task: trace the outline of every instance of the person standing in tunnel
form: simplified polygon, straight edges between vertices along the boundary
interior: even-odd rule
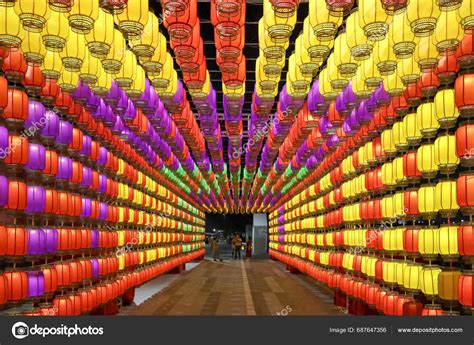
[[[220,260],[220,250],[218,242],[217,237],[213,237],[211,240],[211,247],[213,256],[213,260],[216,261]]]
[[[235,250],[234,259],[237,259],[237,255],[240,260],[241,258],[241,252],[242,244],[242,240],[239,234],[236,234],[235,238],[234,236],[235,246]]]

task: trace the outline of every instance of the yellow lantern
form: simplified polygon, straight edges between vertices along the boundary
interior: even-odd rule
[[[372,93],[374,89],[373,87],[369,87],[365,82],[365,78],[361,69],[358,69],[355,75],[352,79],[352,87],[355,94],[360,98],[368,98]],[[336,96],[334,98],[338,96],[336,94]]]
[[[123,34],[125,38],[130,39],[139,39],[148,20],[148,13],[149,5],[148,0],[129,0],[126,7],[124,11],[115,15],[116,20],[120,30]]]
[[[383,198],[382,197],[381,204],[382,217],[385,219],[389,219],[395,216],[395,210],[393,197],[391,195]]]
[[[306,78],[313,78],[316,74],[319,68],[319,64],[313,62],[310,57],[304,45],[303,35],[301,35],[296,39],[295,46],[295,63],[299,66],[299,70],[302,76]]]
[[[330,82],[333,89],[342,91],[341,90],[347,85],[348,81],[348,80],[341,75],[337,66],[334,61],[334,54],[331,54],[327,60],[327,65]]]
[[[99,13],[99,3],[94,0],[83,0],[79,1],[74,1],[74,2],[68,15],[69,23],[72,30],[73,31],[80,34],[87,34],[93,29],[94,25]]]
[[[127,95],[133,100],[140,98],[141,94],[144,92],[145,88],[145,82],[146,76],[144,71],[140,65],[136,65],[136,71],[135,76],[131,85],[130,84],[130,89],[126,90]]]
[[[20,24],[20,19],[12,7],[8,7],[0,6],[0,17],[3,24],[0,27],[0,45],[5,47],[9,49],[14,49],[19,48],[23,39],[24,39],[25,33]]]
[[[390,260],[385,260],[382,265],[383,269],[383,281],[388,284],[392,285],[396,284],[397,280],[397,265],[396,261]]]
[[[393,141],[395,146],[398,151],[405,151],[408,147],[408,143],[407,138],[403,124],[403,122],[399,121],[400,122],[395,122],[392,127],[392,135]]]
[[[460,161],[460,160],[456,154],[456,137],[453,135],[443,135],[436,139],[434,144],[435,156],[434,154],[435,164],[439,166],[439,171],[444,174],[451,174],[455,172]]]
[[[334,45],[334,40],[322,40],[315,35],[312,26],[311,28],[309,17],[306,17],[304,21],[303,28],[303,34],[304,38],[303,41],[304,46],[308,53],[312,61],[318,63],[318,65],[325,61]]]
[[[395,155],[397,151],[393,138],[393,133],[392,129],[387,129],[382,132],[381,137],[381,143],[384,154],[389,156],[393,156]]]
[[[319,89],[321,94],[324,98],[329,100],[333,100],[338,96],[338,92],[333,89],[328,77],[328,69],[326,68],[320,72],[319,77]]]
[[[85,42],[84,36],[74,32],[70,32],[65,48],[59,53],[63,61],[64,68],[69,71],[74,72],[78,72],[82,66],[84,58],[86,53]]]
[[[96,81],[95,85],[91,86],[91,90],[93,91],[95,95],[100,96],[105,96],[109,91],[112,85],[112,79],[111,75],[107,73],[101,68]]]
[[[396,157],[392,162],[393,176],[398,186],[399,185],[403,185],[407,184],[408,180],[406,176],[404,175],[403,162],[403,157]],[[399,211],[399,209],[396,210]]]
[[[372,43],[368,42],[359,24],[359,16],[357,11],[347,17],[346,22],[346,30],[350,34],[346,35],[348,45],[350,49],[350,52],[354,59],[357,61],[365,60],[369,58],[372,51]]]
[[[160,73],[162,67],[166,59],[167,54],[166,45],[166,38],[159,32],[157,37],[158,43],[156,48],[151,58],[144,56],[140,57],[139,59],[143,67],[148,74],[153,74]]]
[[[416,116],[417,126],[419,127],[421,135],[425,138],[432,138],[436,137],[437,131],[440,126],[435,114],[435,106],[433,102],[424,103],[417,107]]]
[[[384,77],[383,81],[384,83],[384,88],[391,96],[395,96],[400,95],[402,94],[405,88],[404,84],[403,83],[398,74],[399,73],[396,73],[397,69],[395,67],[394,73]]]
[[[443,53],[448,52],[456,51],[457,48],[463,36],[464,31],[458,21],[457,15],[457,11],[453,10],[447,11],[441,11],[436,27],[434,35],[435,40],[438,51]]]
[[[386,188],[391,189],[396,187],[397,185],[397,180],[396,182],[395,177],[393,174],[393,167],[392,162],[387,162],[382,165],[382,182]]]
[[[18,15],[22,24],[24,29],[28,31],[41,32],[43,29],[47,20],[48,20],[50,15],[50,11],[48,5],[46,1],[28,0],[17,0],[14,5],[15,11]]]
[[[375,63],[374,63],[373,59],[370,58],[361,62],[359,70],[362,77],[364,81],[368,88],[374,88],[378,87],[383,80],[379,73]]]
[[[159,24],[158,19],[152,12],[148,12],[148,19],[146,24],[143,30],[143,34],[137,39],[131,39],[129,42],[133,52],[135,53],[138,58],[151,58],[153,55],[155,50],[158,46],[159,42]]]
[[[413,262],[406,265],[403,270],[403,288],[408,291],[415,292],[419,291],[421,287],[420,284],[420,278],[423,269],[423,265]]]
[[[388,30],[390,22],[390,15],[389,17],[383,8],[381,1],[375,0],[366,0],[359,2],[359,11],[358,9],[359,23],[360,27],[363,28],[364,32],[366,36],[369,41],[376,41],[384,39]]]
[[[435,161],[435,148],[433,144],[426,144],[428,145],[423,145],[418,148],[417,153],[417,167],[423,177],[428,178],[433,178],[437,175],[439,168]]]
[[[274,92],[278,85],[280,79],[280,75],[272,76],[266,76],[260,58],[257,58],[255,65],[255,73],[256,81],[264,92],[270,93]],[[294,55],[291,55],[289,60],[294,66]]]
[[[470,0],[464,0],[458,10],[458,14],[459,20],[464,30],[467,30],[474,29],[474,1]]]
[[[435,297],[438,293],[438,277],[442,270],[436,266],[424,266],[420,276],[420,283],[421,290],[425,295]]]
[[[355,75],[358,65],[355,61],[350,52],[350,49],[347,42],[347,32],[342,32],[335,38],[334,45],[334,61],[338,68],[341,76],[349,78]]]
[[[64,70],[58,80],[58,84],[63,91],[71,93],[75,90],[78,84],[79,80],[78,73],[67,70]]]
[[[260,53],[259,58],[261,63],[263,67],[264,74],[268,77],[279,77],[281,74],[281,72],[285,65],[285,60],[283,60],[276,62],[272,62],[267,60],[262,50],[260,48]]]
[[[457,211],[459,210],[459,206],[457,202],[457,197],[456,180],[445,180],[437,183],[436,187],[436,199],[435,197],[436,206],[443,217],[448,218],[456,215]]]
[[[418,79],[420,74],[420,70],[418,64],[414,63],[413,59],[411,58],[405,58],[403,59],[399,59],[399,61],[397,67],[397,73],[400,78],[404,84],[406,86],[411,83],[415,83]]]
[[[95,22],[94,27],[89,33],[85,35],[86,42],[92,56],[102,59],[108,55],[111,48],[114,43],[114,20],[112,15],[106,12],[99,8],[97,18]]]
[[[115,80],[118,86],[119,86],[126,90],[130,88],[135,78],[137,67],[137,63],[135,55],[131,51],[127,50],[125,52],[125,57],[122,66],[121,70],[115,76]]]
[[[63,50],[66,44],[69,34],[69,27],[67,17],[62,13],[54,11],[51,11],[51,15],[49,19],[46,23],[45,27],[42,33],[42,38],[46,49],[59,52]]]
[[[403,240],[404,228],[386,228],[383,233],[383,250],[390,252],[403,252]],[[396,195],[401,193],[403,197],[403,192],[395,194]],[[395,208],[398,209],[398,207],[396,204]]]
[[[405,134],[407,139],[408,145],[411,145],[418,146],[422,139],[422,135],[419,126],[418,126],[416,113],[410,113],[406,115],[405,115],[402,122],[403,123],[404,131]]]
[[[46,51],[41,39],[41,35],[39,33],[32,31],[27,31],[25,38],[22,42],[21,47],[25,60],[29,63],[36,65],[42,65]]]
[[[438,292],[439,296],[442,300],[453,301],[457,302],[459,298],[458,294],[459,278],[461,277],[461,273],[459,270],[451,268],[443,268],[443,271],[439,274],[438,279]]]
[[[170,73],[170,78],[171,79],[167,80],[168,84],[165,88],[163,88],[163,84],[159,84],[159,86],[153,85],[156,91],[162,99],[171,99],[174,97],[177,90],[178,85],[177,80],[178,80],[176,71],[173,68]],[[154,81],[156,82],[156,78]],[[152,83],[153,84],[153,81],[151,81]],[[163,75],[160,76],[163,77]]]
[[[438,248],[439,246],[439,251],[442,257],[447,258],[451,258],[451,259],[459,257],[458,242],[458,226],[442,225],[439,229],[438,235],[439,235],[438,241],[439,241]]]
[[[407,7],[407,18],[410,23],[413,33],[418,37],[429,35],[433,32],[436,26],[437,20],[440,14],[440,10],[434,1],[416,0],[411,0]]]
[[[63,71],[63,66],[61,57],[60,57],[59,53],[51,51],[47,51],[45,55],[45,56],[42,67],[42,71],[44,76],[51,79],[56,80],[58,79]]]
[[[93,56],[87,52],[85,56],[84,62],[81,68],[79,75],[80,79],[91,86],[95,84],[103,69],[102,66],[101,61]]]
[[[260,18],[258,25],[259,48],[263,50],[265,58],[269,61],[273,62],[277,62],[282,60],[285,56],[286,50],[289,45],[289,41],[279,42],[273,42],[267,33],[265,27],[264,18]]]
[[[263,18],[265,27],[272,42],[276,42],[281,43],[289,40],[296,22],[296,12],[293,12],[292,14],[282,17],[273,9],[270,0],[263,0]]]
[[[436,257],[439,253],[439,243],[438,239],[439,235],[439,228],[424,228],[419,231],[418,247],[420,254],[424,257],[428,258],[428,259]]]
[[[378,260],[376,257],[368,257],[367,262],[367,266],[366,271],[367,276],[371,278],[375,278],[376,264]]]
[[[436,95],[434,100],[435,106],[435,113],[438,120],[441,128],[450,128],[454,127],[460,114],[455,102],[455,89],[446,89],[438,91]]]
[[[421,215],[426,219],[430,219],[435,218],[439,210],[436,201],[436,190],[435,186],[431,185],[425,185],[420,187],[418,191],[418,209]]]
[[[418,64],[419,68],[423,71],[430,70],[435,68],[438,62],[438,51],[436,45],[434,41],[434,34],[430,35],[427,35],[419,38],[419,40],[414,52],[414,59]]]
[[[376,41],[373,47],[372,57],[377,66],[379,72],[382,76],[386,76],[391,75],[396,71],[397,63],[397,59],[393,51],[390,41],[389,37],[387,37],[382,40]]]
[[[314,34],[317,38],[323,41],[327,41],[333,39],[337,32],[338,27],[342,24],[342,17],[332,15],[328,9],[325,0],[309,0],[309,19],[311,27],[313,28]]]
[[[403,287],[404,277],[404,271],[408,264],[406,261],[400,260],[396,262],[396,283],[401,287]]]
[[[397,58],[401,59],[411,57],[414,51],[417,41],[410,27],[406,14],[406,10],[404,10],[394,14],[392,22],[389,31],[390,44],[393,46],[393,50]]]
[[[125,53],[127,49],[125,41],[120,31],[113,29],[113,45],[109,51],[107,55],[102,61],[103,67],[106,73],[112,74],[116,74],[120,71],[123,62],[125,58]]]

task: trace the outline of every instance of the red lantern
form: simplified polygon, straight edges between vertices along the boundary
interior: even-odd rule
[[[423,308],[423,304],[415,301],[416,300],[413,300],[403,304],[403,315],[406,316],[421,316],[422,314]]]
[[[27,94],[23,91],[19,89],[11,86],[8,90],[8,104],[4,109],[3,118],[15,128],[22,128],[24,123],[28,117],[28,98]]]
[[[181,40],[182,41],[186,40],[190,37],[194,27],[196,23],[197,15],[197,1],[190,1],[188,6],[185,8],[180,8],[179,11],[176,7],[173,11],[168,10],[166,4],[164,4],[163,9],[164,26],[166,27],[168,31],[170,36],[170,40],[177,41]],[[172,1],[167,1],[168,3]]]
[[[42,92],[43,87],[45,86],[45,82],[42,71],[38,66],[34,65],[29,65],[23,79],[22,83],[24,86],[28,94],[32,96],[39,96]]]
[[[460,43],[458,50],[456,53],[457,60],[461,68],[468,69],[474,67],[474,49],[473,30],[465,30],[463,38]]]
[[[55,308],[57,311],[56,315],[59,316],[73,316],[74,314],[74,310],[73,303],[69,296],[58,296],[53,300],[53,304]]]
[[[399,11],[407,6],[407,0],[381,0],[382,2],[382,6],[389,15],[393,15],[395,12]]]
[[[44,283],[45,281],[44,290],[45,294],[51,294],[56,292],[57,288],[58,279],[58,275],[56,269],[52,266],[43,266],[42,270],[44,277]]]
[[[474,86],[474,74],[472,73],[461,74],[456,80],[455,83],[455,103],[459,110],[461,116],[466,117],[470,117],[474,115],[474,97],[471,91]]]
[[[55,101],[60,92],[60,89],[57,83],[57,81],[49,78],[46,78],[42,91],[41,96],[41,102],[45,104],[50,105],[54,104]]]
[[[55,269],[57,273],[57,286],[60,287],[67,287],[71,282],[71,268],[68,262],[60,262],[55,265]]]
[[[457,202],[463,213],[467,215],[471,215],[474,214],[474,193],[471,192],[474,190],[474,175],[468,173],[464,173],[459,176],[457,180],[456,186],[457,196]]]
[[[456,55],[451,53],[447,53],[439,59],[438,64],[435,70],[435,74],[436,74],[438,79],[441,84],[449,84],[453,82],[456,77],[456,73],[459,71],[460,67],[457,61]]]
[[[444,312],[440,305],[434,304],[430,305],[425,305],[424,309],[422,311],[422,316],[440,316],[444,315]]]
[[[102,9],[107,12],[113,14],[119,14],[123,12],[123,11],[127,6],[128,0],[100,0],[100,5]],[[56,2],[66,2],[71,3],[74,1],[72,0],[53,0]]]
[[[7,295],[7,300],[17,302],[26,299],[28,292],[28,280],[27,273],[22,271],[13,271],[8,268],[4,275],[6,279]]]
[[[7,301],[8,293],[8,285],[6,276],[4,274],[0,274],[0,305],[4,305]]]
[[[0,115],[2,114],[4,109],[8,104],[8,81],[2,76],[0,76]]]
[[[27,188],[25,183],[20,181],[9,181],[8,186],[8,202],[4,207],[11,210],[23,211],[26,207],[27,201]]]
[[[24,57],[22,52],[18,48],[13,50],[9,50],[6,56],[3,61],[3,65],[2,68],[4,72],[7,79],[13,83],[21,83],[23,79],[27,69],[27,63]]]
[[[423,72],[420,78],[421,95],[424,97],[428,98],[430,97],[434,97],[440,84],[438,80],[437,75],[432,70]]]
[[[459,298],[459,302],[465,307],[470,308],[474,308],[474,286],[473,282],[474,278],[474,272],[470,271],[466,271],[459,277],[458,294]]]
[[[421,173],[418,169],[417,164],[417,152],[415,151],[414,151],[406,153],[403,157],[403,174],[409,182],[415,183],[419,181],[421,178]]]
[[[340,16],[348,12],[353,7],[354,1],[355,0],[326,0],[327,7],[333,16]]]
[[[458,227],[458,244],[459,254],[462,256],[474,256],[474,226],[472,225],[465,225],[467,226],[462,226]]]
[[[459,126],[455,133],[456,141],[456,154],[461,161],[461,164],[465,166],[474,166],[474,124],[466,124]]]

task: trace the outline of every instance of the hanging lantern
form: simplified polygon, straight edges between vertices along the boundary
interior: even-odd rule
[[[448,218],[452,217],[456,215],[460,205],[457,204],[457,198],[456,181],[450,180],[440,181],[436,186],[436,195],[435,200],[436,204],[436,208],[438,208],[440,213],[443,217]]]
[[[418,292],[421,288],[420,283],[420,279],[423,269],[423,265],[415,263],[409,263],[404,267],[403,272],[403,286],[404,290],[412,292]]]
[[[130,39],[139,39],[143,32],[144,28],[147,23],[148,19],[148,9],[149,7],[148,0],[129,0],[126,8],[122,12],[115,15],[115,18],[118,24],[120,30],[123,34],[125,38]],[[163,11],[165,26],[170,17],[173,17],[173,14],[167,14]]]
[[[388,25],[390,21],[389,17],[383,8],[381,1],[375,0],[369,0],[360,2],[358,12],[360,26],[363,30],[368,40],[372,41],[376,41],[384,39],[388,30]]]
[[[459,256],[458,245],[458,237],[457,239],[458,232],[458,228],[455,226],[441,226],[438,233],[439,237],[439,245],[438,245],[440,253],[443,259],[448,261],[452,261],[456,260]]]
[[[467,73],[461,75],[456,79],[455,86],[455,105],[459,110],[460,116],[465,117],[469,117],[474,115],[474,99],[470,97],[472,93],[468,91],[474,84],[474,74]]]
[[[332,40],[335,36],[337,32],[337,28],[341,25],[342,21],[342,16],[336,16],[328,10],[326,5],[325,0],[311,0],[309,4],[309,17],[310,25],[313,29],[314,35],[319,39],[323,41]]]
[[[4,274],[6,279],[6,283],[8,300],[15,302],[21,301],[27,298],[28,294],[28,280],[27,273],[23,271],[15,271],[11,268],[7,268]]]
[[[470,124],[466,124],[459,126],[455,133],[456,141],[456,156],[461,160],[461,165],[466,166],[470,166],[474,165],[474,125]]]
[[[154,55],[155,50],[158,46],[160,32],[156,29],[158,26],[158,19],[152,12],[148,12],[148,19],[146,24],[144,28],[143,34],[138,39],[129,41],[132,50],[138,58],[150,58]]]
[[[457,11],[453,10],[447,11],[441,11],[437,23],[435,31],[434,36],[436,43],[437,48],[440,53],[452,52],[456,51],[461,40],[463,35],[463,31],[458,21]]]
[[[439,286],[438,289],[439,293],[439,297],[443,300],[447,301],[451,301],[453,302],[458,300],[458,291],[459,279],[461,275],[461,271],[454,269],[443,269],[443,271],[439,274],[438,278],[438,282]]]
[[[463,214],[468,215],[474,214],[474,201],[470,195],[469,191],[472,190],[474,181],[474,176],[468,172],[469,173],[463,173],[458,177],[457,182],[457,202],[460,207]]]
[[[460,7],[457,12],[458,16],[458,20],[459,20],[464,30],[466,31],[474,29],[474,4],[470,1],[462,1],[462,3]]]
[[[83,64],[79,73],[79,77],[82,81],[90,86],[94,86],[96,83],[99,77],[103,71],[102,65],[99,59],[94,57],[87,52],[84,59]]]
[[[4,59],[2,68],[6,78],[10,81],[14,83],[20,83],[23,79],[27,69],[27,64],[21,51],[19,50],[10,50],[7,55]]]
[[[126,90],[130,89],[131,86],[135,78],[137,66],[136,56],[130,51],[126,50],[124,54],[125,55],[122,67],[119,73],[115,75],[115,80],[118,86]]]
[[[419,232],[419,251],[422,257],[429,259],[435,258],[439,253],[439,229],[435,228],[422,228]]]
[[[431,297],[438,295],[439,287],[438,280],[439,274],[443,271],[439,267],[435,266],[424,266],[420,276],[421,290],[426,296]]]
[[[51,16],[47,22],[44,29],[41,34],[43,42],[47,50],[54,52],[61,52],[64,48],[69,35],[69,27],[68,23],[67,18],[64,14],[56,11],[51,11]]]
[[[27,62],[34,65],[42,65],[46,51],[45,47],[43,45],[40,34],[35,32],[27,32],[22,42],[21,47],[24,57]]]
[[[429,98],[434,97],[440,85],[438,78],[437,80],[437,75],[432,71],[424,71],[421,76],[420,79],[420,87],[422,96],[425,97]]]
[[[453,135],[445,135],[437,138],[434,144],[435,154],[434,158],[435,160],[435,164],[439,167],[439,171],[444,174],[451,174],[455,172],[460,161],[456,154],[456,137]]]
[[[346,29],[350,34],[346,35],[348,47],[353,58],[357,61],[366,60],[369,58],[372,51],[372,43],[368,42],[361,29],[360,22],[359,12],[354,12],[347,18],[346,23]]]
[[[429,144],[427,145],[423,145],[418,148],[417,153],[417,166],[423,177],[428,178],[434,178],[437,174],[439,170],[438,166],[435,162],[435,148],[433,144]]]
[[[71,10],[74,0],[48,0],[49,6],[53,11],[59,13],[68,12]]]
[[[15,11],[19,16],[24,29],[28,31],[41,32],[43,29],[47,20],[48,20],[50,15],[50,11],[48,5],[46,1],[24,0],[19,0],[14,4]]]
[[[21,43],[24,38],[25,34],[20,23],[20,19],[13,8],[11,7],[0,6],[0,17],[3,23],[0,29],[0,45],[4,47],[12,50],[16,50],[20,47]]]
[[[103,10],[109,12],[107,13],[116,14],[121,13],[127,6],[128,0],[100,0],[100,5]]]
[[[384,8],[388,15],[392,15],[404,10],[407,5],[408,0],[382,0],[382,7]]]
[[[109,52],[106,57],[102,61],[103,67],[106,73],[111,74],[115,74],[119,72],[122,66],[122,64],[125,58],[126,44],[124,39],[120,31],[113,29],[113,45],[111,45]],[[99,54],[102,55],[102,49]],[[101,58],[100,56],[97,57]]]
[[[436,26],[438,17],[440,16],[440,11],[437,5],[433,2],[426,3],[426,1],[420,0],[411,0],[407,7],[407,19],[409,20],[413,33],[418,37],[429,35],[433,32]]]
[[[70,32],[65,48],[59,53],[63,61],[64,68],[68,71],[74,72],[78,72],[81,68],[84,58],[85,60],[86,51],[85,49],[86,45],[85,41],[84,36],[80,34],[76,34],[75,32]]]
[[[418,146],[420,143],[422,139],[422,135],[420,129],[418,125],[417,116],[415,113],[411,113],[406,115],[403,119],[402,123],[403,127],[403,131],[406,136],[406,138],[408,145],[413,146]]]
[[[424,103],[417,107],[416,118],[418,128],[419,127],[421,135],[425,138],[432,138],[436,137],[437,131],[439,127],[439,124],[435,114],[435,104],[432,102],[428,103]]]
[[[425,305],[424,310],[423,308],[421,316],[441,316],[445,314],[443,310],[440,305],[436,304],[433,304],[429,305]]]
[[[456,54],[447,52],[449,53],[442,54],[438,62],[437,66],[435,70],[437,77],[441,84],[451,84],[456,77],[456,73],[459,71],[460,67],[457,61]]]
[[[414,54],[414,59],[418,64],[421,71],[428,71],[433,69],[437,66],[438,60],[438,51],[436,45],[434,41],[434,35],[427,35],[419,38],[419,41],[415,49]]]
[[[85,35],[85,39],[88,47],[90,51],[91,55],[97,58],[105,58],[108,54],[114,42],[114,23],[113,16],[105,12],[101,9],[99,9],[97,18],[95,22],[94,27],[90,32]]]
[[[474,308],[474,271],[465,271],[459,278],[458,291],[459,301],[463,307],[471,309]]]
[[[414,63],[413,59],[409,57],[410,58],[404,58],[399,60],[397,67],[397,73],[400,78],[406,87],[410,85],[417,82],[420,74],[420,70],[418,64]]]
[[[68,14],[69,24],[71,29],[74,33],[83,34],[88,34],[94,27],[94,23],[98,16],[99,10],[99,5],[97,1],[91,0],[87,0],[83,1],[74,1],[74,2]]]
[[[406,14],[406,10],[394,14],[392,22],[390,26],[389,35],[390,43],[397,58],[399,59],[411,57],[414,51],[416,46],[416,41],[413,32],[412,33]]]
[[[58,84],[60,87],[62,92],[71,93],[73,93],[76,89],[79,82],[79,77],[77,73],[66,70],[63,72],[58,80]]]
[[[62,59],[58,53],[50,51],[47,51],[45,55],[43,64],[42,69],[43,75],[47,78],[55,80],[58,80],[61,75],[63,71]]]

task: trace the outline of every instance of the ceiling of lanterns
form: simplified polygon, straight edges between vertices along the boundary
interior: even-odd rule
[[[145,89],[145,75],[150,79],[187,145],[173,146],[174,137],[166,141],[177,160],[168,167],[174,177],[194,184],[192,197],[205,205],[207,211],[228,212],[266,211],[278,204],[289,191],[304,182],[331,144],[325,141],[350,132],[345,120],[361,101],[371,96],[375,90],[388,99],[417,81],[422,70],[434,68],[439,58],[454,51],[463,34],[463,29],[471,28],[471,1],[459,1],[414,1],[392,0],[311,0],[307,1],[289,0],[246,1],[242,0],[215,0],[220,3],[245,5],[245,27],[241,26],[236,32],[245,32],[245,44],[238,57],[245,56],[244,75],[238,77],[237,84],[246,86],[223,89],[223,80],[230,77],[219,63],[209,1],[178,0],[147,1],[139,0],[119,1],[100,1],[110,14],[115,12],[114,53],[111,57],[102,51],[110,38],[90,38],[90,32],[99,37],[100,31],[94,23],[98,17],[98,5],[93,1],[78,1],[69,13],[63,6],[71,1],[52,1],[56,5],[53,20],[41,14],[41,6],[28,10],[28,1],[18,1],[14,7],[24,26],[31,26],[27,32],[13,28],[7,37],[20,38],[7,43],[30,51],[30,62],[41,64],[45,48],[28,44],[42,35],[49,54],[62,46],[60,80],[72,93],[81,73],[81,82],[91,82],[91,90],[105,96],[111,80],[101,80],[103,87],[96,85],[93,73],[83,73],[82,59],[76,56],[87,45],[90,54],[101,59],[102,66],[96,67],[117,80],[138,109],[146,108],[139,100]],[[183,69],[189,59],[176,59],[176,48],[185,40],[179,35],[193,28],[181,29],[196,19],[200,20],[200,35],[193,44],[202,45],[202,57],[205,61],[204,78],[194,79]],[[237,140],[238,134],[227,132],[228,122],[224,117],[223,94],[235,96],[233,104],[242,115],[242,141]],[[141,33],[149,28],[153,31],[158,26],[167,43],[157,50],[160,40],[145,43]],[[269,135],[258,140],[254,145],[245,145],[270,122]],[[188,104],[172,84],[182,79]],[[203,130],[205,126],[216,126],[212,111],[216,113],[220,133]],[[243,153],[238,158],[228,153],[231,140],[233,149]],[[147,24],[148,9],[155,13],[153,25]],[[67,39],[59,39],[69,27],[75,34]],[[309,145],[307,140],[318,135],[325,140],[313,140],[318,145]],[[182,16],[195,6],[194,19]],[[209,98],[209,85],[216,91],[215,99]],[[167,50],[174,63],[165,65]],[[172,171],[178,163],[185,168],[178,173]],[[149,61],[156,62],[154,72],[147,68]],[[56,33],[47,40],[44,29]],[[177,78],[173,79],[173,69],[163,71],[164,66],[175,69]],[[124,4],[125,9],[114,8],[111,4]],[[198,124],[200,131],[192,129],[192,121]],[[16,2],[0,1],[2,7]],[[182,115],[188,105],[192,113]],[[336,103],[345,97],[344,107]],[[173,33],[170,23],[179,26]],[[227,21],[239,23],[239,19],[234,18]],[[151,109],[144,114],[152,118]],[[249,138],[250,121],[253,135]],[[373,108],[365,116],[370,119]],[[201,59],[195,65],[204,66]],[[259,30],[260,19],[264,28]],[[47,68],[51,74],[55,68]],[[279,116],[274,116],[279,108]]]

